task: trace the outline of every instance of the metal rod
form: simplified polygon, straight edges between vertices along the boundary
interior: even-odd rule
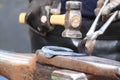
[[[100,18],[102,11],[106,5],[109,1],[110,0],[105,0],[105,1],[97,16],[94,21],[92,25],[91,26],[91,27],[87,33],[86,36],[88,36],[92,34],[92,32],[93,34],[95,30],[97,25],[98,21]]]
[[[95,40],[98,36],[103,34],[112,22],[114,20],[118,13],[118,11],[115,11],[112,15],[107,21],[99,30],[95,31],[90,39],[93,40]]]

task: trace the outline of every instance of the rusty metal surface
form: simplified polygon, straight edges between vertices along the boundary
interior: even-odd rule
[[[69,69],[73,70],[87,73],[93,75],[100,76],[111,77],[116,78],[120,78],[120,70],[119,72],[120,68],[120,64],[119,62],[107,59],[100,58],[91,56],[83,57],[61,57],[59,56],[49,59],[44,56],[42,52],[37,52],[38,56],[38,62],[42,64],[46,64],[62,68]]]
[[[36,55],[28,55],[30,56],[26,55],[17,54],[13,53],[15,54],[5,53],[0,53],[0,75],[2,75],[11,80],[33,80],[33,74],[36,63]]]
[[[57,68],[52,66],[46,65],[42,65],[38,63],[37,62],[36,67],[34,73],[34,79],[32,80],[50,80],[51,79],[51,75],[54,70],[59,69]]]
[[[88,80],[118,80],[120,79],[112,78],[104,77],[96,76],[88,75],[87,78],[88,76]]]
[[[28,54],[22,55],[24,54],[12,54],[0,53],[0,75],[2,75],[11,80],[49,80],[51,79],[51,75],[54,70],[59,70],[63,69],[72,70],[80,72],[84,72],[88,73],[93,74],[93,75],[87,75],[88,79],[89,80],[117,80],[116,75],[113,76],[113,73],[115,73],[114,69],[112,70],[106,66],[107,70],[105,69],[101,69],[101,67],[95,67],[95,65],[88,62],[94,62],[95,60],[96,64],[98,62],[111,65],[112,61],[110,62],[108,63],[104,62],[97,60],[99,58],[95,57],[83,57],[79,58],[67,57],[55,57],[51,59],[48,59],[41,55]],[[119,66],[120,64],[118,64],[120,62],[113,61],[115,66]],[[38,57],[38,62],[36,65],[36,60]],[[103,72],[103,74],[101,73],[100,75],[100,72]],[[110,76],[114,78],[109,78]],[[96,70],[96,69],[98,69],[97,73]],[[106,77],[101,77],[101,76],[105,76]],[[114,63],[116,62],[117,64],[117,65]],[[95,75],[98,75],[96,76],[92,76]],[[106,61],[108,62],[110,60]],[[110,73],[105,73],[108,72]],[[106,58],[105,60],[107,60]],[[111,71],[108,71],[109,70]]]
[[[62,68],[57,68],[49,65],[41,65],[41,64],[37,63],[37,65],[36,65],[35,73],[34,73],[34,80],[51,80],[51,75],[53,73],[53,71],[55,71],[55,70],[64,70]],[[87,75],[88,80],[119,80],[114,78],[108,78],[108,77],[100,77],[100,76]],[[65,69],[64,69],[65,70]]]

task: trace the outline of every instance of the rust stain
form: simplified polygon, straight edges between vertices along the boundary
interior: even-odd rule
[[[117,74],[118,74],[117,68],[118,70],[119,66],[115,66],[115,65],[113,66],[101,63],[96,63],[95,61],[97,60],[89,61],[89,57],[85,60],[86,59],[82,60],[81,57],[62,57],[58,56],[50,59],[46,58],[45,56],[40,54],[40,52],[36,52],[38,53],[38,62],[41,64],[46,64],[62,68],[73,70],[82,72],[93,75],[97,76],[112,77],[117,78],[116,75]],[[97,58],[96,56],[96,59],[104,60],[105,59]],[[85,58],[87,57],[82,57]]]
[[[1,54],[0,59],[1,57],[0,64],[0,74],[6,77],[11,80],[33,80],[33,75],[36,63],[36,55],[32,56],[28,58],[28,56],[24,55],[17,54],[19,55],[15,54],[10,54],[12,55],[8,54],[9,55],[5,54]],[[13,60],[11,59],[12,57],[13,59]],[[16,61],[13,61],[14,59]]]

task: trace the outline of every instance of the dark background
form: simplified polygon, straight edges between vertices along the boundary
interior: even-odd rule
[[[28,0],[0,0],[0,49],[2,49],[12,51],[23,53],[26,52],[31,52],[30,40],[29,36],[29,32],[28,25],[23,25],[19,24],[18,18],[19,20],[19,15],[21,12],[25,12],[27,10],[28,6]]]

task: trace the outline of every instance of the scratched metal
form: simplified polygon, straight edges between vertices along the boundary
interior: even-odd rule
[[[120,78],[120,68],[119,64],[120,64],[119,62],[107,59],[100,58],[91,56],[85,57],[60,57],[60,56],[49,59],[44,56],[42,52],[42,55],[39,51],[38,53],[38,62],[42,64],[48,64],[54,66],[63,68],[68,69],[69,69],[82,72],[97,76],[102,76],[109,77]]]

